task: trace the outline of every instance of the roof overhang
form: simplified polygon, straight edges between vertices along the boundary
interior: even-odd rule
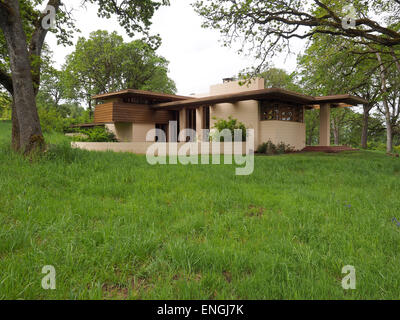
[[[234,103],[247,100],[268,101],[279,101],[303,105],[311,109],[318,109],[323,104],[330,104],[332,108],[349,107],[367,103],[367,101],[359,97],[347,94],[343,95],[338,95],[314,97],[278,88],[272,88],[268,89],[254,90],[236,93],[224,94],[198,98],[139,90],[129,89],[111,93],[96,95],[92,99],[100,100],[104,100],[116,98],[128,98],[132,97],[148,99],[151,107],[155,109],[176,110],[188,107],[194,107],[206,106],[223,103]]]
[[[116,98],[120,97],[121,98],[140,97],[141,98],[154,100],[160,102],[166,102],[179,101],[191,99],[191,97],[175,95],[162,93],[158,93],[149,91],[138,90],[130,89],[105,94],[101,94],[93,96],[92,99],[99,100],[104,100],[109,99]]]
[[[158,109],[171,109],[169,110],[180,109],[186,107],[196,107],[212,105],[222,103],[232,103],[249,100],[268,101],[275,100],[287,102],[304,105],[309,108],[318,108],[323,104],[330,104],[332,108],[343,107],[349,107],[367,103],[367,101],[358,97],[350,95],[340,95],[316,97],[305,95],[277,88],[272,88],[270,89],[254,90],[237,93],[225,94],[199,98],[191,98],[184,100],[161,103],[152,105],[153,108]]]
[[[187,100],[156,104],[151,107],[158,109],[177,109],[185,107],[195,107],[211,105],[222,103],[232,103],[249,100],[277,100],[301,104],[312,104],[314,101],[314,97],[276,88],[269,89],[265,89],[248,91],[237,93],[225,94],[199,98],[192,98]]]
[[[329,103],[335,105],[341,105],[346,104],[349,106],[355,106],[360,104],[364,104],[368,103],[368,101],[362,98],[352,95],[347,94],[343,95],[339,95],[327,96],[315,97],[316,102],[319,104]]]

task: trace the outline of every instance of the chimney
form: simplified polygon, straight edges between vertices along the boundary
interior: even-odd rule
[[[236,81],[237,79],[233,77],[228,77],[230,78],[223,78],[223,83],[227,83]]]

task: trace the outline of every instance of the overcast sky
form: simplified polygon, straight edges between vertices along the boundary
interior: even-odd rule
[[[213,30],[208,30],[201,28],[202,19],[194,11],[190,4],[195,0],[171,0],[171,6],[159,9],[153,18],[152,32],[161,34],[162,46],[158,49],[158,53],[170,61],[169,70],[169,75],[177,84],[178,94],[187,95],[194,93],[198,94],[208,92],[210,85],[221,83],[223,78],[235,75],[244,68],[253,66],[254,62],[252,58],[237,55],[236,50],[222,47],[219,31]],[[77,7],[77,0],[63,0],[69,9],[73,4],[76,10],[73,14],[76,20],[77,27],[83,32],[78,36],[88,37],[91,32],[99,29],[118,32],[127,41],[131,40],[120,26],[115,18],[110,20],[98,18],[96,6],[92,5],[87,6],[87,10]],[[66,55],[73,51],[73,47],[56,46],[56,40],[54,34],[49,34],[47,39],[54,52],[54,59],[58,67],[62,65]],[[297,58],[293,55],[288,57],[284,56],[276,57],[271,63],[277,67],[283,68],[291,72],[295,70]],[[302,43],[296,42],[297,46],[302,47]]]

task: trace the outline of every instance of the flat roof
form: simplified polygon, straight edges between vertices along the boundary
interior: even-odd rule
[[[185,107],[195,107],[211,105],[222,103],[233,103],[248,100],[275,100],[304,105],[310,108],[319,108],[320,104],[329,103],[334,107],[349,107],[367,103],[367,101],[359,97],[347,94],[315,97],[294,92],[278,88],[271,88],[269,89],[254,90],[235,93],[223,94],[198,98],[192,97],[146,91],[140,90],[130,89],[104,94],[95,95],[92,99],[100,100],[104,100],[108,98],[121,97],[138,97],[153,100],[154,104],[149,105],[156,109],[177,109]]]
[[[319,104],[326,103],[333,103],[342,104],[342,103],[354,106],[355,105],[368,103],[368,101],[364,99],[357,96],[346,94],[341,94],[343,95],[339,95],[325,96],[315,97],[315,101]]]
[[[271,88],[269,89],[254,90],[237,93],[232,93],[199,98],[191,98],[184,100],[169,102],[155,104],[151,107],[158,109],[169,109],[187,107],[196,107],[204,105],[211,105],[221,103],[231,103],[248,100],[279,100],[292,103],[301,104],[314,108],[324,103],[330,103],[335,105],[332,107],[345,106],[343,105],[352,106],[367,103],[367,101],[359,97],[346,94],[346,95],[325,96],[317,97],[310,96],[278,88]]]
[[[100,100],[108,98],[121,97],[139,97],[156,100],[162,102],[166,102],[186,100],[191,99],[191,97],[177,95],[161,93],[154,92],[141,90],[132,89],[128,89],[124,90],[110,93],[96,95],[91,97],[96,100]]]

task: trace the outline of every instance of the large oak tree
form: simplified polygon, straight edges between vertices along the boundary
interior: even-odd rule
[[[238,40],[245,44],[249,45],[248,49],[263,61],[272,53],[282,49],[289,44],[289,40],[294,38],[303,39],[308,39],[315,34],[326,34],[348,38],[359,44],[392,47],[400,45],[400,34],[399,30],[400,22],[399,14],[400,10],[400,0],[375,0],[371,1],[359,0],[213,0],[198,0],[194,5],[195,9],[204,19],[203,27],[219,29],[225,37],[227,46]]]
[[[57,32],[59,42],[68,44],[71,34],[75,29],[69,10],[62,4],[61,0],[0,0],[0,84],[13,96],[12,112],[13,124],[12,145],[14,149],[29,155],[33,150],[42,150],[44,146],[44,141],[38,115],[35,99],[40,82],[41,55],[46,36],[49,31]],[[147,35],[151,24],[151,19],[155,11],[162,5],[167,5],[169,0],[143,0],[139,1],[113,0],[82,0],[81,5],[89,3],[98,5],[98,16],[108,18],[112,15],[116,15],[121,26],[125,28],[130,37],[138,32]],[[53,8],[56,14],[55,25],[51,30],[47,27],[51,11],[40,12],[36,6],[44,5],[48,8]]]

